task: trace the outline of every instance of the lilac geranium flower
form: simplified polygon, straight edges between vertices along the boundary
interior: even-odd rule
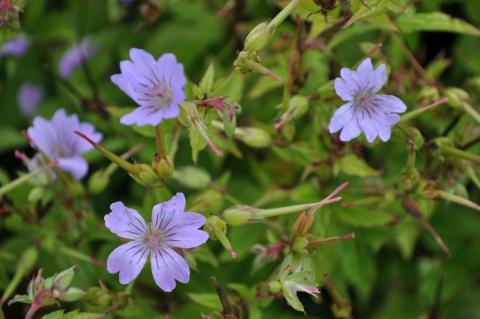
[[[198,229],[206,222],[205,217],[200,214],[191,212],[184,212],[185,206],[185,198],[183,193],[178,193],[169,200],[154,206],[152,212],[152,222],[147,224],[139,213],[135,210],[127,207],[121,202],[116,202],[110,205],[111,212],[105,216],[105,224],[110,231],[122,238],[130,239],[131,241],[118,247],[112,251],[107,260],[107,269],[111,274],[119,272],[119,280],[121,284],[127,284],[136,278],[143,268],[149,255],[153,277],[158,287],[167,292],[172,291],[176,286],[176,280],[183,283],[188,283],[190,274],[189,267],[185,260],[176,252],[174,248],[193,248],[201,245],[208,240],[208,233]]]
[[[373,70],[371,59],[367,57],[359,66],[355,72],[343,67],[340,72],[341,77],[335,79],[335,89],[337,94],[343,100],[348,102],[336,110],[329,124],[329,130],[332,134],[341,130],[340,139],[345,142],[349,141],[358,136],[363,130],[369,143],[372,143],[378,135],[382,141],[387,142],[391,135],[391,129],[393,125],[399,122],[400,116],[396,113],[403,113],[406,109],[406,105],[398,98],[392,95],[376,94],[383,86],[387,80],[386,66],[383,64]]]
[[[44,95],[43,90],[40,86],[33,84],[29,82],[24,82],[20,87],[17,93],[17,102],[20,108],[22,114],[27,117],[31,117],[35,112],[39,105],[42,103]]]
[[[129,125],[137,125],[141,126],[148,125],[156,126],[164,119],[169,119],[177,117],[180,112],[179,104],[185,100],[185,95],[184,88],[186,81],[183,70],[183,65],[177,62],[176,57],[171,53],[164,54],[156,61],[152,55],[143,50],[132,48],[129,53],[132,61],[122,61],[120,64],[121,73],[112,76],[111,80],[115,84],[139,105],[134,111],[123,116],[120,120],[122,124]]]
[[[98,46],[90,41],[89,39],[82,39],[79,43],[68,50],[62,57],[59,66],[59,73],[62,78],[67,78],[80,66],[88,59],[97,52]]]
[[[88,170],[88,165],[82,154],[94,148],[91,144],[75,135],[73,131],[79,131],[90,137],[96,143],[100,142],[102,138],[102,134],[97,132],[92,124],[84,122],[80,122],[76,114],[68,116],[63,109],[59,109],[55,113],[50,121],[38,116],[33,119],[33,126],[28,128],[28,135],[31,141],[31,145],[43,155],[47,157],[49,161],[57,161],[57,169],[71,174],[74,178],[79,180],[85,176]]]
[[[7,56],[20,57],[25,54],[29,47],[31,42],[29,38],[25,35],[20,35],[11,39],[10,41],[6,42],[0,50],[0,56]]]

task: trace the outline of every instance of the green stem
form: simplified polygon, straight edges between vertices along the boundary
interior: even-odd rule
[[[155,127],[156,138],[156,142],[157,154],[159,158],[159,159],[163,159],[167,160],[167,154],[165,145],[164,138],[162,131],[161,124],[160,124]]]
[[[276,29],[291,13],[295,7],[299,4],[300,0],[291,0],[289,4],[282,9],[273,19],[269,22],[268,27]]]
[[[352,233],[344,235],[338,236],[322,239],[314,240],[309,242],[308,247],[308,248],[313,249],[315,249],[321,246],[343,240],[349,239],[353,239],[355,238],[355,234],[353,233]]]
[[[7,193],[17,187],[21,185],[29,180],[33,177],[45,171],[46,169],[51,168],[55,165],[55,163],[51,163],[46,166],[38,169],[30,173],[23,175],[9,183],[5,185],[0,188],[0,198]]]
[[[405,122],[417,117],[423,113],[435,107],[443,104],[448,103],[449,99],[447,98],[443,98],[431,104],[424,107],[419,108],[406,114],[402,116],[401,116],[400,120],[401,122]]]
[[[322,202],[303,204],[295,205],[283,207],[268,209],[263,209],[255,210],[253,214],[252,219],[271,217],[276,216],[280,216],[292,213],[303,211],[312,208],[318,208],[328,203],[332,203],[341,199],[338,197],[327,202],[321,201]]]
[[[467,103],[463,103],[463,105],[462,105],[465,111],[466,112],[478,123],[480,124],[480,113],[477,112],[471,105]]]
[[[458,149],[454,147],[448,146],[444,145],[446,146],[439,146],[442,151],[442,152],[447,154],[458,158],[463,159],[476,163],[480,163],[480,156]]]

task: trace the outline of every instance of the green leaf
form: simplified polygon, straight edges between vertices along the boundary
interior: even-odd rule
[[[361,159],[352,154],[350,154],[343,157],[336,163],[339,167],[340,171],[348,175],[363,177],[373,176],[377,176],[381,173],[370,167]]]
[[[208,96],[211,94],[214,80],[214,67],[213,63],[210,63],[208,68],[207,69],[198,86],[194,91],[196,91],[195,94],[196,97],[201,98]]]
[[[453,18],[446,14],[439,12],[433,12],[431,13],[419,13],[402,15],[398,18],[397,23],[400,29],[404,32],[408,33],[422,31],[437,31],[457,33],[480,36],[480,29],[479,29],[463,20],[457,18]]]
[[[0,152],[2,152],[17,148],[22,146],[26,144],[26,138],[22,135],[21,130],[13,128],[14,127],[9,127],[3,126],[5,127],[0,127]]]

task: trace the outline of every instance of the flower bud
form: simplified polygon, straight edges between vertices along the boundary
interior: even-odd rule
[[[464,103],[468,103],[470,99],[470,98],[469,94],[465,91],[459,88],[454,87],[450,87],[446,89],[444,93],[448,97],[450,105],[456,108],[463,108]]]
[[[292,246],[292,250],[295,252],[301,253],[303,254],[307,247],[309,243],[309,240],[306,238],[302,236],[303,237],[296,237],[293,242]],[[307,253],[308,255],[308,250]]]
[[[307,234],[313,223],[314,219],[314,214],[309,212],[302,212],[297,218],[295,222],[293,227],[294,233],[297,236],[301,236]]]
[[[211,239],[220,241],[220,242],[233,258],[237,257],[235,253],[227,236],[226,237],[227,227],[226,222],[216,216],[212,215],[212,216],[208,217],[206,222],[204,228],[208,233]]]
[[[152,162],[152,167],[157,176],[163,179],[170,177],[173,173],[174,169],[173,165],[169,159],[155,158]]]
[[[263,129],[251,127],[244,127],[242,128],[237,128],[234,133],[235,137],[239,139],[246,144],[251,147],[256,148],[263,148],[271,146],[272,142],[272,139],[269,133]]]
[[[247,51],[257,51],[262,49],[267,45],[268,41],[274,30],[275,29],[271,28],[267,22],[262,22],[249,32],[244,42],[244,49]]]
[[[95,172],[94,172],[89,179],[88,184],[88,189],[90,193],[97,194],[105,190],[108,185],[110,178],[110,177],[106,172],[105,170],[99,170]]]
[[[246,223],[250,220],[249,219],[253,217],[254,213],[257,209],[253,207],[244,205],[236,205],[225,210],[222,215],[222,218],[227,224],[232,225],[241,225]]]
[[[144,164],[134,164],[136,170],[135,173],[130,173],[131,176],[135,181],[144,186],[158,186],[163,184],[163,180],[158,176],[157,175],[151,166]]]
[[[195,189],[203,189],[207,187],[211,182],[211,178],[209,174],[205,170],[195,167],[191,166],[187,166],[175,171],[173,174],[173,178],[179,183],[190,188]]]
[[[54,282],[53,284],[55,288],[60,289],[67,289],[70,284],[74,276],[74,270],[77,266],[73,266],[61,272],[54,277]]]
[[[81,289],[72,287],[73,288],[69,288],[66,292],[60,294],[59,299],[63,301],[70,302],[78,301],[80,299],[84,296],[85,296],[86,293],[82,290]]]
[[[280,282],[281,281],[276,280],[268,283],[268,288],[271,293],[277,293],[282,290],[282,286]]]

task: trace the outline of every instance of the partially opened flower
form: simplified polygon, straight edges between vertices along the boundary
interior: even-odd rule
[[[47,157],[49,161],[56,161],[59,170],[69,173],[76,179],[80,179],[85,176],[88,170],[88,164],[82,156],[82,154],[94,148],[91,144],[77,136],[73,131],[79,131],[90,137],[96,143],[100,142],[102,138],[102,134],[97,132],[92,124],[85,122],[80,122],[76,114],[68,116],[63,109],[59,109],[55,113],[50,121],[40,116],[35,117],[33,121],[33,126],[28,128],[28,135],[31,141],[31,145],[43,156]],[[40,159],[37,155],[35,163]]]
[[[29,82],[24,82],[20,87],[17,93],[17,102],[20,108],[22,114],[27,117],[31,117],[35,112],[39,105],[42,103],[44,95],[43,90],[40,86],[33,84]]]
[[[143,50],[134,48],[130,50],[130,57],[132,61],[122,61],[120,64],[121,73],[112,76],[111,80],[115,84],[139,105],[134,111],[123,116],[120,120],[122,124],[129,125],[137,125],[141,126],[148,125],[156,126],[164,119],[169,119],[177,117],[180,112],[179,104],[185,100],[185,95],[184,88],[186,81],[183,71],[183,65],[177,62],[176,57],[172,54],[168,53],[164,54],[156,61],[152,55]]]
[[[29,47],[31,42],[29,38],[25,35],[20,35],[11,39],[10,41],[6,42],[0,50],[0,56],[8,56],[19,57],[25,54]]]
[[[67,78],[80,66],[88,59],[97,52],[98,48],[96,44],[92,42],[88,39],[82,39],[79,43],[68,50],[62,57],[59,66],[59,73],[62,78]]]
[[[391,135],[391,129],[393,125],[399,122],[400,118],[397,113],[403,113],[406,109],[406,105],[397,97],[390,95],[376,94],[383,86],[387,80],[386,66],[382,64],[374,70],[370,58],[366,58],[359,66],[356,71],[345,68],[341,68],[341,77],[335,79],[335,90],[341,99],[348,102],[336,110],[329,124],[329,130],[332,134],[341,130],[340,137],[342,141],[349,141],[358,136],[363,130],[369,143],[373,142],[378,135],[383,142],[388,141]]]
[[[121,284],[127,284],[136,278],[140,273],[150,255],[151,268],[154,279],[159,288],[167,292],[172,291],[176,286],[176,280],[183,283],[188,283],[190,274],[189,267],[185,260],[176,252],[174,248],[193,248],[201,245],[208,240],[208,234],[204,231],[198,229],[207,221],[201,214],[190,212],[184,212],[185,206],[185,198],[183,193],[178,193],[169,200],[154,206],[152,212],[152,222],[147,224],[139,213],[133,209],[127,207],[121,202],[116,202],[110,205],[111,212],[105,216],[105,224],[110,231],[123,238],[130,239],[131,241],[116,248],[109,256],[107,262],[107,270],[111,273],[119,273],[119,280]]]

